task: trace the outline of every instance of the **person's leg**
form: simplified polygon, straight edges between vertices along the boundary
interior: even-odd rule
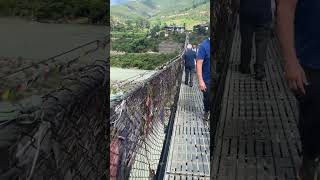
[[[203,92],[203,96],[204,112],[204,120],[208,120],[209,116],[210,106],[210,82],[205,82],[206,86],[206,88],[207,88],[205,92]]]
[[[245,73],[250,73],[250,66],[252,50],[253,31],[253,29],[252,25],[243,22],[240,17],[240,26],[241,44],[241,55],[240,64],[239,68],[240,72]]]
[[[302,180],[307,179],[313,179],[318,164],[315,160],[319,157],[320,153],[320,145],[319,141],[320,133],[320,121],[319,116],[317,112],[320,106],[320,71],[317,72],[309,69],[305,69],[306,74],[310,85],[306,86],[306,95],[296,95],[299,103],[299,112],[300,110],[299,119],[299,129],[302,147],[302,152],[303,160],[302,165],[300,171],[300,176]]]
[[[261,80],[265,77],[265,73],[264,62],[266,61],[267,57],[267,48],[270,36],[271,31],[270,30],[270,24],[268,23],[269,24],[258,25],[256,29],[255,41],[256,51],[256,62],[254,67],[256,75],[256,79]]]
[[[190,84],[191,88],[193,85],[193,78],[195,73],[195,69],[192,68],[190,72]]]
[[[189,83],[189,77],[190,71],[189,67],[186,66],[185,69],[185,84],[188,85]]]

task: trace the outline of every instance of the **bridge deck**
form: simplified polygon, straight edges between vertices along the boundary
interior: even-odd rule
[[[165,179],[194,179],[209,180],[210,173],[209,171],[210,167],[209,136],[209,128],[208,124],[203,122],[202,117],[203,107],[202,98],[202,94],[199,90],[197,84],[191,88],[182,82],[174,124],[166,169]]]
[[[298,112],[295,99],[291,94],[283,77],[277,42],[273,38],[267,50],[268,59],[265,66],[267,75],[266,80],[261,82],[255,80],[253,75],[243,75],[238,72],[238,66],[240,58],[240,41],[239,32],[236,32],[233,43],[232,49],[232,53],[227,74],[221,114],[216,136],[216,146],[214,154],[213,171],[214,179],[221,180],[272,180],[276,179],[281,180],[291,180],[296,179],[296,174],[300,160],[299,156],[301,149],[297,128]]]

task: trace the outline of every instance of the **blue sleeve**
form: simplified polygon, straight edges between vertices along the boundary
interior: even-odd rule
[[[204,60],[206,55],[206,53],[205,48],[201,45],[200,45],[197,56],[197,60],[200,60],[198,59]]]

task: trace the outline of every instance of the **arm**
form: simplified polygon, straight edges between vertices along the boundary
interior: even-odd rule
[[[297,0],[281,0],[279,1],[278,12],[278,32],[283,55],[286,63],[297,63],[296,54],[294,47],[294,18],[296,3]]]
[[[199,83],[199,87],[201,91],[206,91],[206,86],[202,76],[202,69],[203,61],[202,59],[198,59],[196,62],[196,70]]]
[[[302,91],[300,92],[305,93],[304,84],[307,84],[305,74],[303,70],[298,61],[294,45],[294,19],[297,0],[279,0],[278,3],[277,15],[278,27],[278,33],[281,47],[283,56],[285,63],[285,69],[286,77],[288,81],[290,89],[297,90]]]
[[[184,67],[186,63],[185,64],[186,59],[185,56],[185,52],[182,57],[183,61],[183,63]]]
[[[206,91],[206,87],[205,83],[203,79],[202,73],[202,69],[204,58],[205,60],[206,53],[205,49],[201,46],[199,46],[198,55],[197,53],[196,68],[198,70],[196,70],[199,83],[199,87],[201,91]]]

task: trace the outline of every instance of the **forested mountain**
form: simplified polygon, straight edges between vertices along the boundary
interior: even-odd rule
[[[207,4],[209,8],[209,0],[137,0],[135,1],[128,1],[125,3],[122,2],[120,5],[116,5],[111,7],[111,15],[125,18],[140,17],[148,18],[161,15],[179,13],[177,12],[187,11],[193,8],[193,9],[204,4]]]
[[[111,6],[110,12],[111,18],[111,26],[118,24],[130,24],[133,22],[149,21],[153,24],[159,24],[159,22],[170,24],[178,24],[183,25],[184,23],[191,26],[195,24],[204,23],[208,22],[210,16],[209,12],[210,6],[210,0],[140,0],[132,1]]]
[[[107,12],[107,8],[109,8],[109,3],[105,0],[0,0],[0,16],[12,16],[29,17],[33,19],[40,20],[52,20],[67,21],[74,20],[80,18],[87,18],[89,21],[89,23],[106,23],[108,17]]]

